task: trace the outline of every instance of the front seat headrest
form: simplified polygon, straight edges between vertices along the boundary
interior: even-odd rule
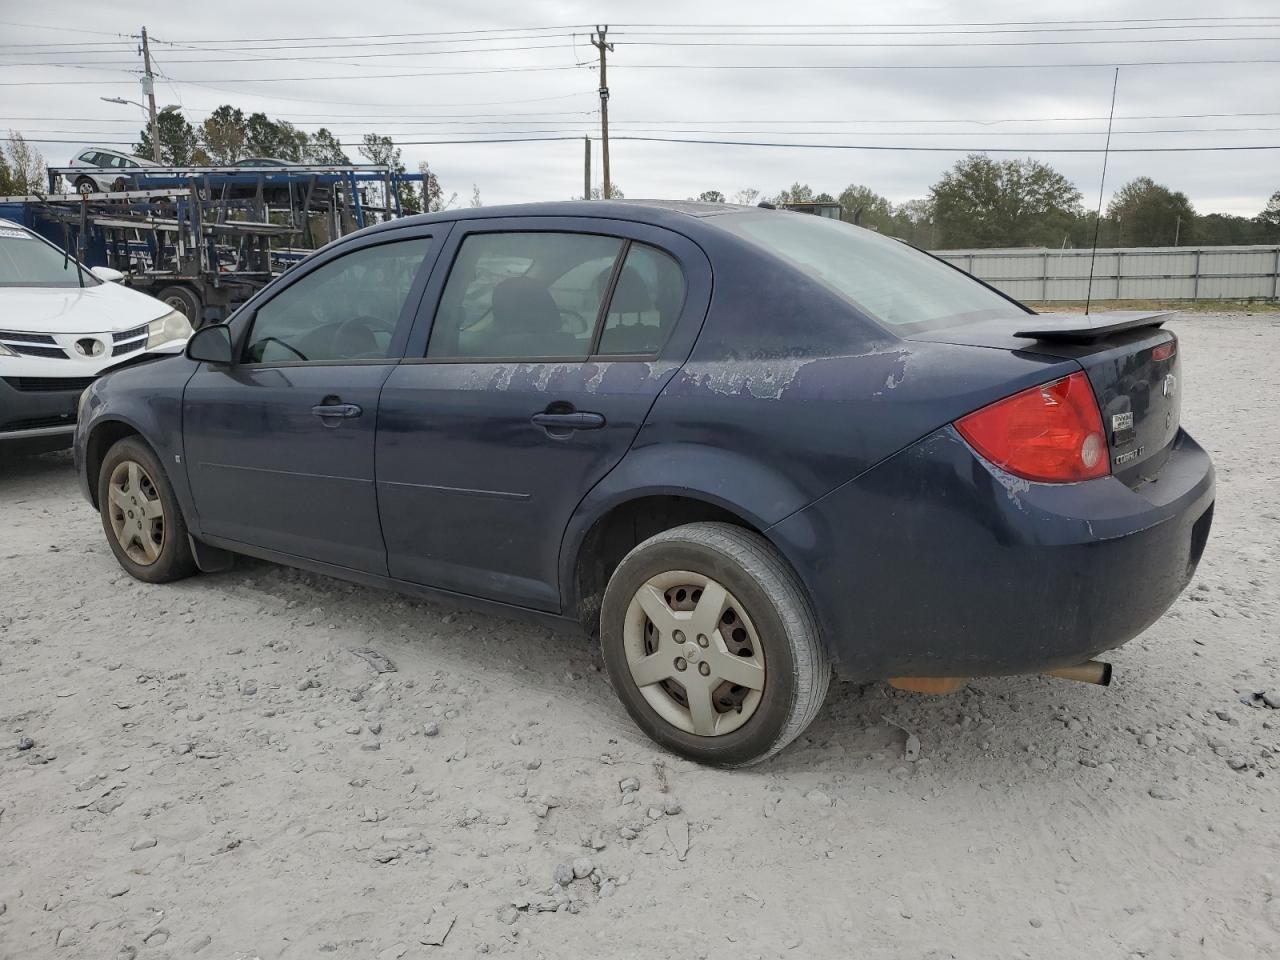
[[[494,289],[492,297],[493,324],[502,333],[518,333],[525,334],[561,332],[563,321],[558,307],[545,286],[531,278],[522,276],[509,278],[499,283]]]

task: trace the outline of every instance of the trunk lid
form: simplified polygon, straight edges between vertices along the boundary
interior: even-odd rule
[[[1092,314],[1029,314],[1024,318],[1000,318],[915,334],[907,339],[940,342],[1074,359],[1088,376],[1100,409],[1108,443],[1112,474],[1132,488],[1154,479],[1169,454],[1180,425],[1180,360],[1176,335],[1159,326],[1172,314],[1111,311]]]

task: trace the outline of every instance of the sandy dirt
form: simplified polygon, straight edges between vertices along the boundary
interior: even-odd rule
[[[1280,955],[1280,712],[1240,697],[1280,689],[1280,424],[1276,391],[1280,316],[1201,315],[1174,323],[1183,346],[1184,423],[1216,457],[1219,485],[1215,527],[1196,581],[1159,624],[1112,656],[1117,678],[1111,689],[1038,678],[979,679],[947,699],[901,694],[880,685],[837,684],[812,729],[774,761],[742,772],[714,772],[666,755],[638,734],[610,693],[595,645],[495,618],[414,601],[259,562],[162,588],[135,583],[118,568],[62,454],[0,463],[0,958],[276,958],[567,957],[1254,958]],[[395,663],[389,673],[354,652],[368,647]]]

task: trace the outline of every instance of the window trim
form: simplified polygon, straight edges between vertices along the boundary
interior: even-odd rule
[[[236,338],[234,368],[260,369],[294,367],[371,365],[380,364],[394,365],[403,359],[404,343],[399,346],[399,356],[394,349],[398,334],[407,339],[435,264],[439,244],[448,234],[447,225],[445,230],[425,233],[414,232],[408,235],[397,235],[401,231],[389,231],[390,236],[352,245],[347,249],[336,249],[328,256],[296,275],[260,303],[252,303],[243,329]],[[401,308],[389,346],[390,355],[385,357],[332,360],[293,360],[251,361],[244,359],[261,310],[296,285],[329,265],[361,251],[416,240],[428,240],[429,244]],[[289,275],[282,274],[280,280]]]
[[[628,238],[622,238],[623,242],[616,258],[598,310],[592,338],[587,357],[597,356],[605,324],[619,278],[624,268],[627,257],[634,242]]]
[[[622,358],[645,361],[653,361],[659,358],[663,350],[675,331],[675,324],[666,334],[666,338],[658,346],[654,352],[645,354],[600,354],[599,347],[603,336],[608,314],[616,284],[626,263],[626,258],[635,243],[648,247],[666,256],[675,264],[681,275],[682,287],[682,297],[676,316],[677,326],[689,296],[689,280],[684,268],[679,259],[670,252],[655,244],[642,241],[628,241],[619,262],[619,268],[608,291],[608,297],[604,303],[591,356],[609,360]]]

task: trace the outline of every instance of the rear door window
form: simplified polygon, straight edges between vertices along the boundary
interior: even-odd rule
[[[428,359],[584,359],[590,355],[601,312],[624,241],[610,236],[553,232],[511,232],[468,235],[460,246],[437,310],[427,351]]]
[[[599,342],[598,353],[604,355],[631,355],[648,356],[659,352],[677,321],[685,298],[685,283],[682,270],[672,256],[646,244],[631,243],[621,270],[617,277]]]

